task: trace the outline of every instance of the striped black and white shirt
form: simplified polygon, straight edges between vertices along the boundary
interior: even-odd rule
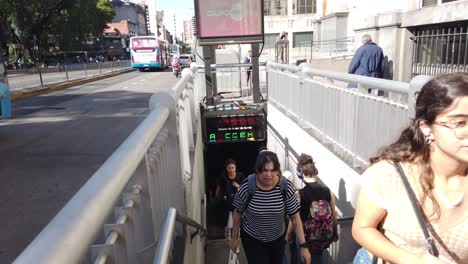
[[[271,190],[267,191],[262,190],[257,187],[255,192],[251,199],[245,212],[243,212],[248,195],[249,197],[248,185],[248,181],[245,181],[240,187],[235,197],[233,204],[237,211],[242,214],[241,227],[247,234],[263,242],[268,242],[276,240],[285,232],[284,212],[286,204],[286,212],[290,217],[299,211],[300,207],[297,199],[295,195],[295,190],[291,182],[288,181],[288,186],[286,194],[286,201],[283,201],[283,197],[280,186],[279,184]]]

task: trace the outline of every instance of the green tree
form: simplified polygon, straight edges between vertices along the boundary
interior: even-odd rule
[[[20,0],[10,1],[0,0],[0,21],[7,25],[4,30],[8,31],[10,37],[9,41],[12,43],[18,42],[17,46],[26,53],[27,56],[33,52],[36,45],[40,52],[48,51],[51,43],[57,48],[63,50],[80,48],[84,45],[91,43],[98,37],[101,36],[106,24],[112,20],[114,13],[110,2],[106,0]]]
[[[22,59],[23,54],[26,54],[29,58],[36,45],[39,49],[43,47],[44,41],[47,37],[44,33],[50,30],[54,23],[53,22],[55,18],[61,15],[61,11],[71,8],[74,0],[16,0],[14,1],[3,1],[0,5],[0,14],[2,15],[4,22],[8,25],[8,29],[10,34],[10,41],[15,44],[16,44],[19,50],[17,61]]]
[[[178,38],[176,38],[176,43],[180,45],[182,50],[182,53],[190,53],[188,52],[192,49],[191,48],[189,44],[184,42]]]
[[[77,0],[73,9],[67,10],[66,14],[61,17],[54,33],[56,41],[61,50],[77,50],[85,48],[87,46],[95,44],[96,40],[101,37],[108,22],[110,22],[115,15],[110,2],[106,0]]]

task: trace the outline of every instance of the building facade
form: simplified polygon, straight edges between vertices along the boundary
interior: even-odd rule
[[[185,43],[189,43],[190,44],[194,43],[194,35],[192,29],[192,20],[184,20],[183,23],[183,38],[184,36],[183,40]]]
[[[329,70],[345,71],[354,52],[361,44],[361,36],[366,33],[371,35],[376,43],[383,48],[385,59],[385,78],[404,81],[408,81],[414,76],[420,74],[434,75],[452,71],[468,71],[467,37],[468,33],[468,0],[345,0],[264,0],[265,29],[265,47],[262,57],[266,59],[275,60],[274,49],[276,37],[283,31],[288,32],[290,60],[290,64],[299,59],[306,59],[317,67],[325,67]]]
[[[147,16],[146,7],[138,3],[120,0],[112,0],[111,3],[115,12],[115,16],[112,21],[112,23],[121,23],[121,21],[128,21],[128,36],[147,35],[148,33],[147,28]]]
[[[151,35],[157,35],[158,25],[157,20],[156,1],[157,0],[145,0],[145,4],[147,7],[147,15],[146,13],[148,28],[148,34]]]

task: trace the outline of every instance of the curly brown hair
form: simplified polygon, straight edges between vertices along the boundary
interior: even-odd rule
[[[318,175],[318,170],[315,165],[315,163],[313,159],[310,155],[304,153],[300,155],[298,159],[298,169],[300,169],[304,175],[309,177]]]
[[[431,216],[435,214],[437,218],[440,217],[440,207],[432,192],[434,188],[434,174],[429,162],[430,156],[430,145],[426,144],[424,135],[420,129],[421,121],[428,125],[433,124],[437,116],[450,106],[457,98],[468,95],[468,73],[451,73],[438,76],[434,78],[425,84],[417,96],[416,105],[416,115],[410,126],[403,131],[398,140],[386,148],[377,156],[370,159],[372,164],[382,160],[405,162],[415,162],[420,164],[422,168],[422,174],[419,178],[423,193],[421,202],[423,205],[427,198],[431,200],[434,206]],[[421,209],[425,208],[420,205]]]

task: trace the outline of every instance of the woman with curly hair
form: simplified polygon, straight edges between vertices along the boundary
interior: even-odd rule
[[[410,126],[403,131],[397,141],[384,149],[380,155],[371,159],[371,165],[362,176],[363,185],[359,197],[352,229],[353,238],[368,251],[358,255],[371,258],[367,252],[378,258],[380,263],[468,263],[468,96],[468,73],[453,73],[439,76],[426,83],[417,96],[415,117]],[[414,208],[410,198],[411,189],[414,193]],[[422,216],[419,221],[417,215],[417,211]],[[409,184],[404,183],[405,177]],[[425,228],[427,233],[422,233]]]

